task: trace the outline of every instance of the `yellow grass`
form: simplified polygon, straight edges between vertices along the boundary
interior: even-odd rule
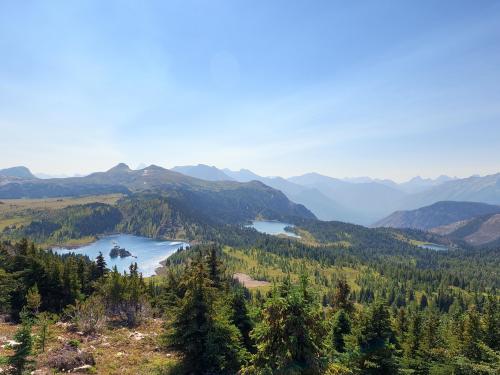
[[[116,203],[123,195],[121,194],[109,194],[107,195],[100,195],[81,197],[54,198],[36,199],[3,199],[0,201],[4,204],[0,204],[0,215],[4,215],[27,210],[30,209],[41,209],[45,210],[50,209],[59,209],[74,205],[78,205],[92,203],[104,203],[112,205]]]
[[[245,273],[258,280],[260,276],[264,275],[267,280],[271,282],[278,282],[288,275],[294,282],[298,281],[302,270],[310,276],[310,280],[314,283],[316,273],[330,280],[332,275],[336,275],[345,278],[353,290],[360,290],[355,281],[361,270],[347,267],[325,266],[314,260],[296,259],[291,258],[281,259],[279,256],[255,249],[249,250],[234,249],[230,247],[226,247],[222,250],[232,259],[227,263],[228,271],[232,273]],[[260,252],[265,255],[267,259],[271,259],[271,264],[261,261],[258,256]],[[255,289],[267,290],[271,286],[262,286]],[[322,291],[326,291],[326,287],[322,285],[316,285]],[[281,265],[286,265],[285,269]]]

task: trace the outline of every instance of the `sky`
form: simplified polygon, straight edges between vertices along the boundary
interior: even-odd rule
[[[261,175],[293,176],[313,171],[335,177],[368,176],[404,181],[416,175],[435,177],[442,174],[457,176],[500,173],[500,1],[303,1],[299,0],[163,1],[29,1],[5,0],[0,2],[0,168],[23,164],[36,172],[71,175],[105,170],[122,161],[134,167],[142,163],[168,167],[202,163],[230,169],[248,168]]]

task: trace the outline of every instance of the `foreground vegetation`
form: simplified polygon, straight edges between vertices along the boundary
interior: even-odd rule
[[[500,318],[499,301],[495,286],[498,280],[498,252],[477,254],[456,253],[447,255],[410,249],[405,259],[399,250],[382,246],[375,255],[352,239],[349,249],[310,246],[296,241],[257,234],[253,231],[221,231],[218,235],[234,246],[203,245],[180,251],[170,258],[162,275],[145,281],[133,264],[126,274],[107,269],[102,257],[95,260],[73,255],[60,256],[39,249],[27,240],[16,243],[3,242],[0,251],[0,314],[11,317],[16,325],[0,325],[1,334],[15,341],[0,352],[0,368],[19,374],[37,369],[41,371],[92,371],[101,374],[384,374],[496,374],[500,369]],[[234,272],[246,272],[255,278],[271,281],[269,286],[249,290],[231,278]],[[473,283],[474,275],[482,266],[488,282]],[[382,239],[371,239],[374,244]]]

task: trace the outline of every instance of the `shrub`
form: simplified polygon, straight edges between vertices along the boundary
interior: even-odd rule
[[[105,309],[103,301],[98,297],[92,296],[82,302],[77,302],[72,312],[72,319],[78,330],[86,334],[91,334],[99,332],[104,328],[106,321]]]

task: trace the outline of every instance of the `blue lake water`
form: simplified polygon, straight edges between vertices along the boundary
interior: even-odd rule
[[[252,224],[247,226],[254,228],[259,232],[268,234],[272,235],[276,235],[283,234],[292,237],[299,238],[301,237],[292,232],[289,232],[284,229],[287,227],[293,227],[293,225],[277,221],[268,221],[256,220],[252,222]]]
[[[120,234],[103,237],[88,245],[73,249],[61,248],[53,248],[54,251],[60,253],[67,253],[71,252],[85,255],[94,260],[101,251],[110,270],[115,264],[120,272],[128,269],[131,263],[137,262],[139,271],[145,276],[150,276],[155,274],[155,270],[160,266],[160,262],[167,258],[181,247],[187,247],[188,243],[180,242],[154,240],[149,238],[125,234]],[[131,257],[119,258],[121,257],[110,258],[109,253],[115,244],[129,251],[137,258]]]
[[[425,249],[428,249],[438,251],[446,251],[450,249],[446,246],[438,244],[430,243],[426,243],[418,246]]]

